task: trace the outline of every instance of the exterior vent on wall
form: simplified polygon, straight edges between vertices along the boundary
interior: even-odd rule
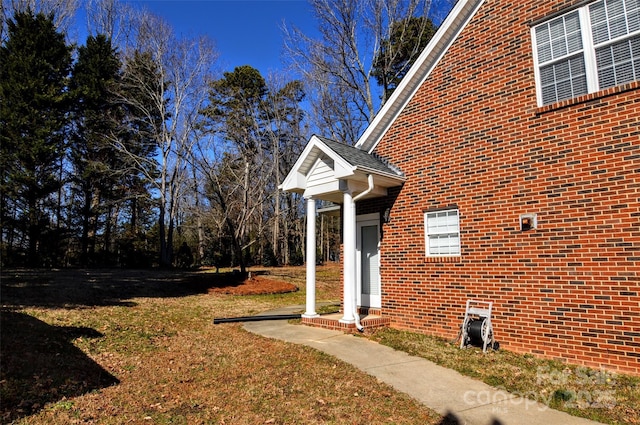
[[[537,229],[537,214],[524,214],[520,215],[520,230],[522,231],[526,231],[534,229]]]

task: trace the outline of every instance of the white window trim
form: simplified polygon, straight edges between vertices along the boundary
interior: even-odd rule
[[[460,213],[458,208],[445,208],[447,209],[442,209],[427,211],[424,212],[424,235],[425,249],[426,257],[430,258],[439,257],[461,257],[461,250],[462,242],[461,244],[460,225]],[[438,234],[436,233],[429,233],[428,228],[428,218],[430,214],[445,213],[451,212],[455,210],[457,219],[457,225],[456,232],[458,239],[458,253],[451,254],[433,253],[430,252],[430,248],[429,239],[431,235]]]
[[[605,0],[597,0],[583,5],[578,8],[583,46],[581,55],[582,54],[584,58],[587,82],[587,94],[591,94],[600,91],[596,57],[596,48],[611,44],[640,35],[640,30],[632,32],[623,36],[617,37],[604,43],[595,44],[593,38],[591,20],[589,12],[589,7],[594,4]],[[531,35],[536,88],[537,102],[539,107],[545,106],[554,103],[544,104],[543,99],[540,71],[540,65],[538,57],[538,44],[536,38],[536,30],[539,26],[547,24],[551,21],[567,15],[577,10],[572,8],[563,14],[555,15],[549,19],[532,26],[530,31]],[[571,99],[564,99],[565,101]]]
[[[591,3],[580,8],[579,13],[581,24],[581,28],[585,66],[587,78],[587,85],[588,93],[594,93],[600,90],[599,87],[595,47],[593,43],[593,36],[591,26],[591,22],[589,14],[589,6]],[[583,26],[583,23],[589,24]]]

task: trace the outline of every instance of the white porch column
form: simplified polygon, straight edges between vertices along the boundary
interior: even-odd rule
[[[316,208],[315,200],[310,196],[307,200],[307,229],[306,252],[306,310],[302,317],[310,318],[320,316],[315,312],[316,294]]]
[[[355,204],[350,190],[345,190],[343,196],[343,222],[344,227],[343,232],[343,299],[344,313],[340,323],[355,323],[356,297],[356,286],[355,282],[356,274],[356,213]]]

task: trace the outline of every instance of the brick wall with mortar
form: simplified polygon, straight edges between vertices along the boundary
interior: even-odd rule
[[[542,108],[537,107],[530,30],[530,24],[582,1],[488,1],[484,4],[385,135],[375,152],[399,167],[408,177],[403,187],[392,191],[390,198],[360,204],[358,214],[391,208],[390,222],[383,225],[381,246],[382,310],[396,327],[452,338],[458,333],[468,298],[494,301],[494,333],[501,346],[512,351],[564,359],[571,363],[640,374],[640,84],[635,83]],[[462,256],[451,258],[427,258],[425,254],[424,211],[450,205],[459,207]],[[538,229],[520,231],[519,215],[537,213]]]

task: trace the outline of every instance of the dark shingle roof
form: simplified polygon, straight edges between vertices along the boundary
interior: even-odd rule
[[[403,174],[394,167],[388,164],[378,157],[358,148],[351,146],[329,139],[320,136],[316,136],[328,147],[345,160],[354,166],[371,170],[377,172],[397,176],[402,176]]]

